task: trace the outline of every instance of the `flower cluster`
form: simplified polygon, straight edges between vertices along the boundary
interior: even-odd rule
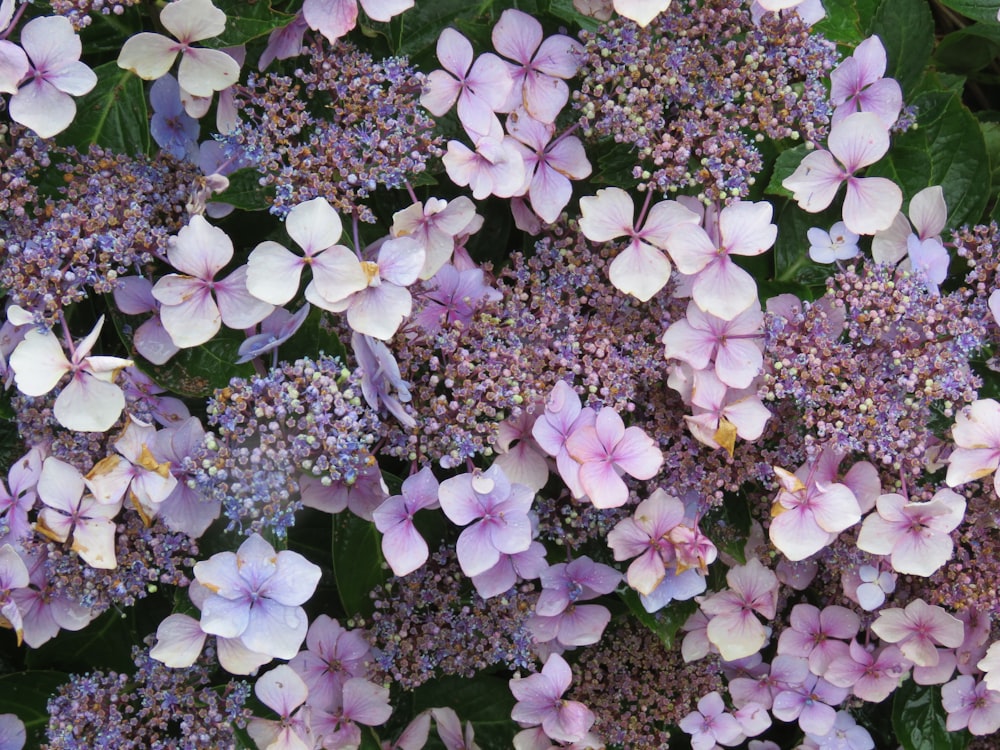
[[[414,71],[403,57],[377,61],[345,40],[330,45],[319,40],[308,49],[310,59],[292,75],[268,73],[250,77],[245,92],[235,100],[244,122],[228,140],[229,148],[244,155],[261,174],[261,184],[276,189],[272,210],[283,216],[296,204],[318,197],[325,197],[339,212],[349,216],[355,212],[362,221],[373,222],[375,217],[367,202],[379,188],[399,188],[425,171],[428,158],[441,155],[440,138],[432,132],[433,122],[415,103],[425,84],[423,75]]]
[[[208,407],[209,423],[216,430],[205,435],[202,448],[190,459],[196,468],[193,481],[205,495],[220,501],[231,527],[248,533],[271,529],[282,536],[294,522],[294,512],[303,506],[301,479],[308,476],[327,488],[334,483],[352,484],[375,462],[371,452],[380,421],[361,401],[360,388],[338,359],[323,356],[317,360],[305,359],[285,364],[266,375],[232,381],[229,387],[217,392]]]

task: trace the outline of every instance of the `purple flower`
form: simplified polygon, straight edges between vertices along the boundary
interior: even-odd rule
[[[155,81],[150,90],[150,102],[154,111],[150,123],[150,133],[162,150],[178,159],[196,160],[198,155],[198,145],[197,141],[200,129],[198,121],[185,112],[181,100],[180,86],[172,75],[168,74]]]
[[[396,576],[404,576],[420,568],[427,560],[429,551],[426,543],[413,524],[413,518],[417,511],[439,507],[438,498],[439,484],[429,466],[425,466],[421,471],[407,478],[402,484],[401,495],[392,496],[380,505],[372,514],[377,529],[383,534],[382,541],[383,554]]]
[[[891,644],[878,649],[864,647],[856,640],[852,640],[847,653],[843,653],[831,660],[824,674],[824,678],[835,686],[851,689],[855,695],[863,700],[875,703],[885,700],[896,688],[909,667],[909,663],[898,648]]]
[[[611,567],[594,562],[585,555],[570,562],[553,565],[541,574],[542,592],[535,606],[535,615],[528,621],[528,626],[539,642],[557,641],[560,646],[589,645],[598,642],[610,618],[610,612],[601,605],[580,605],[579,603],[613,591],[621,579],[621,574]]]
[[[685,716],[678,724],[683,731],[691,735],[691,745],[694,750],[710,750],[718,745],[732,746],[738,744],[746,737],[735,717],[726,711],[724,702],[718,692],[713,691],[698,700],[698,710]]]
[[[798,604],[793,607],[790,617],[790,627],[782,631],[778,641],[778,653],[808,659],[810,671],[822,677],[830,664],[835,658],[848,656],[848,648],[845,641],[854,637],[860,627],[860,619],[856,613],[845,607],[830,605],[821,610],[810,604]]]
[[[686,316],[671,324],[661,338],[667,358],[676,358],[688,362],[694,370],[706,369],[714,359],[714,373],[727,386],[738,389],[749,387],[763,366],[761,327],[763,322],[763,314],[758,306],[751,306],[729,321],[705,312],[693,300],[688,306]]]
[[[312,307],[307,302],[294,315],[284,308],[278,307],[260,323],[260,333],[248,337],[240,346],[238,352],[240,356],[235,363],[242,364],[270,352],[275,352],[275,358],[277,348],[288,340],[302,327]]]
[[[437,56],[444,69],[431,72],[428,77],[427,86],[420,100],[421,104],[436,116],[443,116],[458,100],[458,116],[464,126],[481,122],[494,112],[502,110],[513,85],[512,79],[506,63],[492,53],[485,53],[473,62],[473,48],[467,38],[453,28],[446,28],[441,32],[437,44]]]
[[[834,686],[824,679],[812,674],[807,674],[802,684],[790,684],[775,696],[772,708],[773,715],[780,720],[788,722],[797,720],[801,729],[805,732],[822,735],[830,731],[836,719],[836,711],[831,707],[841,704],[849,693],[848,689]]]
[[[889,137],[886,127],[877,115],[869,112],[860,112],[849,116],[832,127],[828,140],[829,151],[820,150],[809,153],[801,162],[795,172],[783,181],[782,186],[793,192],[793,196],[801,208],[810,213],[822,211],[832,203],[841,184],[847,182],[846,195],[843,210],[843,220],[848,229],[859,235],[867,235],[889,228],[903,203],[901,189],[889,179],[878,177],[859,178],[854,175],[857,171],[880,160],[889,149]]]
[[[502,297],[501,293],[485,283],[483,270],[478,268],[459,271],[451,263],[442,266],[432,278],[427,281],[421,296],[423,307],[413,318],[413,322],[428,333],[434,334],[444,326],[451,327],[456,321],[466,326],[470,323],[477,308],[489,301],[499,301]]]
[[[168,274],[157,281],[152,294],[161,304],[161,321],[176,345],[182,348],[193,347],[208,342],[220,329],[223,322],[230,328],[245,329],[263,320],[273,309],[273,305],[254,298],[246,289],[247,268],[242,266],[221,281],[215,281],[215,275],[233,259],[233,243],[223,230],[211,225],[200,215],[195,215],[170,244],[167,252],[169,263],[183,274]]]
[[[28,513],[34,505],[37,498],[35,488],[41,472],[43,452],[39,447],[33,447],[22,457],[13,463],[8,474],[8,490],[0,480],[0,523],[7,526],[7,532],[0,537],[0,545],[8,543],[19,546],[21,541],[32,535],[32,528],[28,518]]]
[[[337,621],[324,614],[317,617],[310,626],[306,638],[307,650],[298,653],[288,664],[301,676],[309,690],[308,704],[325,709],[335,704],[340,698],[345,683],[348,679],[367,676],[367,663],[371,658],[371,647],[361,631],[343,629]]]
[[[972,676],[962,675],[942,687],[942,705],[948,713],[946,727],[948,731],[953,732],[966,728],[975,736],[992,734],[1000,729],[1000,693],[988,689],[985,682],[976,682]]]
[[[381,403],[406,429],[416,427],[416,422],[412,415],[402,405],[411,401],[411,396],[407,382],[402,378],[398,364],[385,343],[356,332],[352,334],[351,344],[360,367],[362,394],[370,407],[377,411]]]
[[[321,569],[297,553],[286,550],[277,553],[259,534],[253,534],[240,547],[236,553],[222,552],[196,564],[194,570],[196,579],[212,593],[202,606],[201,625],[205,632],[229,638],[240,638],[246,647],[256,652],[284,659],[294,658],[306,635],[307,619],[301,605],[311,597],[321,576]]]
[[[778,582],[774,573],[763,566],[757,558],[751,558],[746,565],[731,568],[725,576],[730,589],[713,594],[701,603],[701,610],[711,617],[706,632],[709,641],[717,647],[725,660],[730,661],[752,655],[760,650],[768,637],[764,628],[754,613],[758,613],[770,620],[776,615]]]
[[[152,451],[159,460],[168,464],[172,475],[178,480],[171,494],[162,501],[160,509],[160,519],[173,531],[181,531],[194,538],[200,537],[212,522],[220,515],[221,503],[219,499],[203,497],[187,483],[192,474],[185,468],[185,459],[193,454],[202,444],[205,432],[200,422],[195,416],[189,418],[157,433],[153,441]]]
[[[97,83],[97,77],[89,67],[79,61],[83,45],[68,19],[61,16],[34,18],[24,26],[20,33],[20,42],[31,63],[27,80],[9,100],[9,113],[12,120],[32,129],[42,138],[48,138],[65,130],[76,116],[76,105],[72,97],[81,96],[91,91]]]
[[[613,550],[615,560],[622,561],[634,558],[627,571],[627,583],[642,595],[650,595],[666,576],[666,564],[675,562],[676,554],[669,537],[670,532],[684,520],[685,510],[680,500],[668,494],[661,489],[657,489],[651,496],[636,507],[634,515],[621,521],[607,535],[608,546]]]
[[[887,62],[885,47],[877,36],[873,36],[858,44],[850,58],[845,59],[830,75],[831,85],[830,101],[836,107],[832,120],[834,125],[856,112],[871,112],[877,115],[887,129],[897,121],[903,103],[900,85],[895,79],[884,78]]]
[[[894,608],[882,610],[870,629],[883,641],[899,645],[903,655],[917,666],[936,666],[940,657],[935,645],[942,645],[948,648],[956,648],[964,642],[964,623],[946,612],[942,607],[928,604],[921,599],[914,599],[904,609]]]
[[[439,502],[446,516],[457,525],[466,526],[457,542],[458,559],[464,573],[471,577],[487,571],[499,562],[501,553],[513,554],[527,550],[531,543],[531,524],[528,514],[534,498],[534,492],[522,485],[511,484],[500,468],[494,465],[484,472],[457,476],[440,483]]]
[[[579,480],[582,488],[596,508],[608,508],[619,507],[628,500],[628,489],[620,475],[627,474],[638,479],[647,480],[656,475],[663,463],[663,456],[653,440],[641,428],[633,426],[626,429],[623,420],[613,408],[605,407],[598,412],[594,424],[579,427],[566,439],[566,447],[571,457],[580,463]]]
[[[564,700],[562,696],[572,683],[572,673],[569,666],[561,656],[553,653],[548,658],[540,673],[523,678],[512,678],[509,683],[511,692],[517,700],[511,714],[512,719],[524,725],[540,725],[548,737],[559,742],[572,743],[583,739],[595,720],[594,714],[580,702]]]
[[[141,324],[135,332],[133,339],[133,343],[138,353],[154,364],[163,365],[180,350],[164,327],[160,318],[160,304],[152,294],[153,284],[143,276],[128,276],[119,279],[113,293],[115,302],[120,311],[128,315],[139,315],[150,312],[154,313],[152,317]]]
[[[0,714],[0,750],[21,750],[24,746],[26,742],[26,728],[23,722],[14,714],[10,713]]]

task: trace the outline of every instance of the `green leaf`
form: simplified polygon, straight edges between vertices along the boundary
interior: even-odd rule
[[[963,750],[969,742],[969,733],[965,730],[958,732],[949,732],[946,728],[947,715],[941,703],[941,695],[939,686],[921,686],[908,679],[895,691],[892,708],[892,723],[898,739],[904,750]]]
[[[918,127],[896,137],[888,154],[883,160],[869,168],[867,175],[888,177],[899,184],[907,199],[923,188],[934,185],[942,185],[948,209],[948,226],[954,227],[967,222],[975,223],[980,220],[989,196],[990,164],[982,131],[975,118],[954,93],[939,91],[919,94],[912,102],[918,109]]]
[[[638,180],[632,177],[633,169],[639,162],[638,156],[630,144],[604,142],[603,149],[597,158],[597,174],[593,177],[592,182],[604,186],[613,186],[628,190],[633,189],[638,184]]]
[[[295,16],[274,11],[267,0],[214,0],[214,5],[226,13],[227,19],[224,32],[220,36],[204,40],[200,44],[206,47],[215,48],[238,46],[270,33],[273,29],[284,26],[291,22]]]
[[[552,0],[549,7],[549,12],[554,16],[564,21],[578,25],[581,28],[592,33],[597,31],[600,26],[600,22],[596,19],[590,16],[586,16],[577,11],[572,0]]]
[[[251,363],[236,364],[239,347],[246,338],[241,332],[225,329],[204,345],[182,350],[163,366],[157,366],[142,360],[137,360],[140,367],[155,383],[177,395],[195,398],[210,397],[215,389],[226,387],[233,377],[250,378],[255,371]]]
[[[69,680],[69,673],[47,670],[29,670],[0,676],[0,713],[14,713],[25,724],[28,738],[26,748],[37,748],[44,738],[44,732],[48,722],[47,704],[58,688]]]
[[[929,60],[934,44],[934,20],[926,0],[883,0],[874,18],[870,32],[880,37],[886,49],[888,64],[886,76],[896,78],[905,94],[909,94],[920,78]]]
[[[76,100],[77,114],[71,126],[57,138],[60,145],[72,145],[85,152],[90,145],[96,144],[119,153],[127,154],[146,153],[149,148],[149,124],[143,82],[133,73],[118,67],[117,63],[112,61],[99,66],[93,69],[99,80],[92,91]]]
[[[794,172],[807,154],[811,151],[806,144],[801,144],[793,148],[782,152],[777,157],[769,183],[765,191],[767,194],[791,198],[793,193],[783,187],[782,182]]]
[[[261,186],[260,181],[262,177],[261,173],[255,169],[247,167],[239,169],[228,175],[229,185],[227,189],[213,198],[213,202],[228,203],[238,209],[256,211],[268,209],[273,204],[274,188]]]
[[[821,34],[830,40],[844,45],[855,46],[865,38],[863,31],[865,25],[862,23],[857,5],[854,0],[825,0],[823,4],[827,15],[815,25],[812,30]]]
[[[387,580],[388,572],[381,550],[381,537],[373,523],[365,521],[348,510],[333,517],[332,560],[339,597],[346,613],[351,616],[360,613],[368,617],[374,609],[369,595],[370,591]]]
[[[639,594],[631,588],[627,588],[623,593],[619,592],[621,597],[637,620],[658,637],[667,649],[673,648],[676,634],[685,621],[692,615],[697,608],[697,604],[692,600],[672,602],[662,609],[654,613],[648,613],[643,606]]]
[[[989,65],[1000,51],[1000,25],[976,24],[948,34],[939,43],[934,53],[935,68],[961,74],[969,74],[981,70]]]
[[[315,360],[319,357],[320,353],[339,358],[343,364],[347,361],[347,353],[344,345],[330,326],[323,322],[330,316],[322,310],[314,307],[310,312],[302,326],[291,339],[281,346],[278,350],[280,360],[292,362],[305,357]]]
[[[991,194],[996,194],[1000,189],[1000,122],[986,121],[981,121],[980,126],[982,130],[985,144],[989,155],[991,172]]]
[[[979,21],[996,22],[998,10],[1000,10],[1000,1],[996,0],[940,0],[941,4],[970,18]]]
[[[447,706],[454,709],[462,722],[471,721],[474,727],[476,744],[483,750],[509,750],[513,745],[513,736],[519,729],[511,719],[510,714],[515,701],[510,691],[508,678],[480,673],[472,680],[455,677],[447,677],[429,682],[413,691],[413,716],[430,708]]]
[[[431,70],[440,65],[434,55],[438,37],[444,28],[455,23],[461,19],[467,19],[476,17],[476,6],[468,0],[435,0],[431,2],[416,2],[412,9],[393,19],[393,32],[392,37],[396,42],[397,53],[412,58],[426,58],[433,65],[426,70]]]

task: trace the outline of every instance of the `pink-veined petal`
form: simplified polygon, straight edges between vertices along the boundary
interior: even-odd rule
[[[724,320],[731,320],[755,303],[757,299],[757,286],[752,276],[725,256],[721,256],[709,264],[696,276],[692,286],[692,297],[700,309]]]
[[[240,66],[232,57],[220,50],[197,48],[189,48],[183,54],[179,65],[177,78],[181,88],[194,96],[209,97],[216,91],[221,91],[239,81]]]
[[[76,114],[76,105],[72,98],[58,89],[46,80],[35,79],[20,88],[18,92],[11,97],[8,108],[11,119],[33,130],[42,138],[49,138],[65,130],[72,122]]]
[[[844,224],[856,234],[871,235],[878,231],[886,229],[891,226],[902,205],[902,193],[898,185],[886,178],[876,177],[857,178],[852,176],[848,179],[843,211]]]
[[[178,53],[177,43],[163,35],[147,32],[142,32],[130,37],[123,46],[117,60],[119,67],[133,72],[144,80],[157,80],[168,73]]]
[[[787,190],[792,191],[794,199],[803,210],[812,213],[817,213],[827,208],[833,201],[837,191],[847,175],[829,151],[822,150],[807,154],[793,173],[782,181],[782,186]]]
[[[319,32],[331,43],[344,36],[356,26],[358,9],[357,0],[305,0],[302,10],[304,19],[310,28]]]
[[[612,187],[598,190],[596,196],[580,198],[581,217],[579,221],[580,229],[587,238],[595,242],[605,242],[629,234],[633,231],[634,211],[634,204],[628,193],[619,188]]]
[[[671,271],[670,262],[665,253],[649,244],[636,240],[631,242],[625,250],[618,254],[609,266],[609,277],[612,283],[618,290],[634,296],[641,301],[647,301],[664,287],[669,279]]]

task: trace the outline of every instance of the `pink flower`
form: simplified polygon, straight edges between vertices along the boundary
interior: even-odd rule
[[[860,618],[851,610],[840,606],[832,605],[820,610],[811,604],[798,604],[793,607],[790,618],[790,627],[782,631],[778,641],[778,653],[807,658],[811,672],[823,677],[828,667],[835,659],[847,656],[848,649],[845,641],[854,637],[860,628]]]
[[[153,295],[161,304],[160,318],[176,346],[183,348],[198,346],[210,340],[225,323],[229,328],[244,329],[261,322],[275,307],[254,297],[246,289],[246,266],[241,267],[221,281],[214,281],[215,275],[231,261],[234,251],[232,242],[224,231],[211,225],[200,215],[195,215],[170,243],[167,253],[170,264],[183,273],[165,275],[154,286]]]
[[[700,227],[682,227],[671,232],[668,238],[670,253],[679,271],[695,277],[691,287],[691,296],[700,309],[725,320],[731,320],[752,305],[757,298],[757,286],[752,276],[733,262],[731,255],[754,256],[764,253],[773,245],[777,235],[777,227],[771,222],[773,207],[767,202],[754,203],[738,201],[724,208],[719,214],[717,227],[708,224],[712,234]]]
[[[889,179],[877,177],[859,178],[854,175],[859,170],[881,159],[889,149],[889,136],[886,127],[878,115],[868,112],[860,112],[849,116],[832,127],[828,140],[829,151],[821,150],[810,153],[801,162],[795,172],[783,181],[782,186],[793,192],[793,196],[803,210],[814,213],[824,210],[832,203],[841,184],[847,182],[847,187],[842,219],[848,229],[859,235],[868,235],[887,228],[891,225],[902,204],[901,189]]]
[[[522,193],[525,188],[525,164],[513,138],[504,135],[500,122],[491,111],[478,120],[476,114],[470,115],[465,127],[466,133],[473,142],[476,150],[471,150],[460,141],[452,140],[448,142],[448,150],[442,159],[449,177],[457,185],[471,187],[474,199],[481,200],[490,195],[507,198]]]
[[[902,105],[902,92],[898,82],[890,78],[884,78],[887,63],[885,47],[877,36],[872,36],[860,43],[851,55],[830,73],[831,89],[830,101],[836,107],[831,121],[834,125],[856,112],[871,112],[878,116],[887,129],[897,121]]]
[[[537,412],[530,414],[523,409],[518,416],[508,418],[499,425],[496,442],[494,448],[496,455],[495,462],[513,482],[525,485],[534,491],[540,491],[548,481],[549,469],[545,454],[530,433],[538,416]]]
[[[453,477],[441,483],[438,495],[441,507],[448,519],[460,526],[468,526],[461,534],[457,543],[457,555],[463,572],[470,577],[485,572],[499,562],[501,553],[512,554],[527,550],[531,543],[531,524],[528,514],[534,499],[534,492],[521,485],[511,484],[500,468],[494,465],[484,472]]]
[[[571,457],[580,463],[579,478],[581,486],[596,507],[603,508],[620,507],[628,500],[628,489],[621,477],[624,473],[641,480],[647,480],[656,475],[663,463],[663,456],[653,440],[640,428],[633,426],[626,429],[622,419],[614,409],[607,406],[598,412],[593,426],[584,425],[573,432],[566,440],[566,447]]]
[[[437,117],[443,116],[458,100],[458,116],[463,125],[475,127],[494,112],[502,111],[513,83],[507,64],[491,53],[485,53],[473,62],[473,48],[467,38],[453,28],[445,28],[440,34],[437,44],[437,56],[444,69],[431,72],[428,77],[427,86],[420,99],[421,104]]]
[[[698,710],[687,715],[680,720],[678,725],[682,730],[691,735],[691,745],[694,750],[710,750],[718,745],[733,746],[742,742],[745,736],[736,718],[726,711],[724,702],[718,692],[712,691],[698,700]]]
[[[303,707],[309,692],[304,681],[287,665],[281,664],[258,678],[255,684],[255,693],[260,701],[277,713],[281,719],[277,721],[254,718],[247,724],[247,731],[258,747],[269,748],[276,750],[296,750],[313,746],[314,739],[309,723],[310,710]]]
[[[12,96],[9,103],[9,113],[12,120],[32,129],[42,138],[49,138],[66,129],[76,116],[76,105],[72,97],[81,96],[91,91],[97,84],[97,77],[89,67],[79,61],[82,50],[81,41],[67,18],[59,16],[34,18],[25,25],[20,34],[20,43],[30,61],[27,80]]]
[[[564,80],[575,76],[579,65],[579,56],[583,46],[566,35],[554,35],[542,41],[543,31],[541,24],[533,17],[519,10],[507,9],[501,16],[492,31],[493,45],[499,53],[518,64],[509,66],[513,83],[509,97],[502,111],[513,111],[523,106],[531,117],[544,123],[553,123],[568,100],[570,90]]]
[[[366,281],[353,252],[339,243],[342,233],[342,222],[325,198],[319,197],[293,206],[286,219],[285,228],[289,235],[304,252],[304,257],[297,256],[278,243],[269,240],[257,245],[248,258],[246,277],[246,288],[255,298],[274,305],[283,305],[292,299],[298,291],[302,269],[309,266],[314,276],[306,295],[328,296],[350,289],[357,292],[365,288]]]
[[[118,280],[113,293],[115,302],[120,311],[128,315],[138,315],[149,312],[155,313],[137,328],[132,341],[138,353],[154,364],[161,365],[170,360],[179,350],[162,324],[159,312],[160,304],[152,295],[152,283],[143,276],[128,276]]]
[[[692,301],[688,306],[686,316],[672,324],[661,338],[667,358],[677,358],[686,361],[696,370],[704,370],[714,359],[714,370],[720,381],[732,388],[748,388],[763,366],[761,331],[764,316],[759,308],[751,307],[728,321],[703,311]]]
[[[877,512],[866,518],[858,537],[858,548],[874,554],[889,555],[894,570],[899,573],[924,576],[930,576],[952,557],[953,543],[950,534],[963,520],[966,506],[965,499],[951,490],[942,488],[928,503],[909,502],[902,495],[890,494],[880,496],[877,502]]]
[[[920,598],[908,603],[905,609],[892,608],[881,611],[879,616],[871,626],[872,631],[883,641],[898,644],[904,656],[918,666],[935,666],[940,658],[934,644],[956,649],[964,641],[964,625],[962,621],[949,614],[941,607],[929,605]]]
[[[876,233],[872,241],[871,251],[873,259],[880,263],[897,263],[907,255],[909,239],[913,234],[921,241],[933,239],[940,243],[940,236],[947,222],[947,207],[941,186],[931,186],[920,191],[911,198],[908,209],[910,222],[902,213],[898,213],[889,227]],[[914,226],[911,230],[910,220]]]
[[[1000,464],[1000,403],[992,399],[981,399],[966,407],[957,415],[955,424],[951,430],[956,447],[949,457],[946,482],[949,487],[954,487],[995,472]],[[994,488],[1000,493],[1000,473],[994,476]]]
[[[772,507],[772,522],[768,532],[772,543],[792,561],[802,560],[814,554],[832,542],[839,532],[857,523],[862,519],[857,497],[845,484],[820,482],[816,477],[809,477],[804,485],[798,476],[774,466],[782,487]]]
[[[347,322],[354,331],[384,341],[391,338],[412,311],[412,297],[407,287],[415,282],[425,261],[425,253],[414,240],[404,237],[387,239],[381,243],[376,261],[363,261],[348,257],[349,251],[337,245],[326,252],[338,252],[337,267],[341,274],[320,284],[317,280],[305,290],[307,300],[318,307],[333,312],[346,312]],[[358,289],[359,279],[363,286]]]
[[[685,510],[680,500],[668,494],[661,489],[657,489],[651,496],[636,507],[634,515],[619,522],[608,534],[608,546],[613,550],[615,560],[620,561],[635,558],[627,570],[627,583],[639,593],[649,596],[666,576],[666,564],[674,562],[676,555],[669,533],[684,520]]]
[[[701,604],[701,610],[711,617],[706,632],[708,640],[719,649],[723,659],[730,661],[757,653],[767,640],[766,630],[753,613],[758,613],[771,620],[776,614],[778,582],[774,573],[765,567],[755,558],[751,558],[746,565],[733,567],[728,571],[726,579],[730,588],[707,597]]]
[[[772,707],[772,712],[775,718],[788,722],[797,720],[800,728],[805,732],[822,735],[830,731],[836,720],[836,711],[832,707],[843,702],[850,692],[845,688],[836,687],[826,680],[809,673],[801,684],[789,685],[775,696]]]
[[[418,569],[426,562],[429,552],[426,543],[413,524],[414,516],[418,510],[438,507],[438,483],[429,466],[425,466],[420,472],[409,477],[402,484],[401,494],[387,499],[372,514],[376,527],[382,534],[382,549],[386,559],[396,576],[404,576]]]
[[[549,455],[555,457],[558,472],[575,498],[581,498],[585,493],[579,482],[579,464],[570,455],[566,447],[567,438],[576,430],[586,425],[593,426],[597,413],[589,407],[583,408],[579,397],[570,385],[560,380],[553,388],[546,401],[544,413],[537,419],[532,427],[532,435],[539,446]]]
[[[425,204],[419,201],[393,215],[392,237],[411,237],[425,249],[426,261],[418,277],[424,281],[435,276],[444,265],[449,262],[455,249],[456,239],[476,218],[475,204],[466,196],[460,196],[450,201],[431,197]]]
[[[305,0],[302,11],[305,20],[309,27],[320,32],[332,43],[353,29],[357,22],[359,0]],[[393,17],[414,6],[414,0],[360,0],[360,5],[371,19],[382,22],[387,22]]]
[[[753,389],[728,389],[711,369],[694,372],[690,399],[694,415],[683,417],[693,436],[701,442],[713,448],[724,448],[731,456],[734,452],[736,436],[751,441],[760,437],[771,414],[761,401]]]
[[[689,227],[699,221],[698,215],[673,200],[659,202],[651,207],[640,230],[634,225],[634,204],[629,194],[622,189],[613,187],[598,190],[596,197],[580,198],[580,231],[593,242],[608,242],[623,236],[629,238],[628,247],[616,256],[609,267],[609,278],[616,288],[645,302],[664,287],[670,276],[671,264],[665,253],[672,230],[678,227]]]
[[[234,58],[220,50],[192,47],[193,43],[220,35],[225,30],[226,15],[208,0],[175,0],[164,7],[160,14],[160,23],[177,41],[156,33],[144,32],[135,35],[127,40],[118,57],[118,65],[146,80],[156,80],[168,72],[179,52],[181,56],[177,79],[184,92],[197,97],[207,97],[232,85],[238,80],[240,67]]]
[[[529,580],[536,579],[550,567],[545,559],[546,549],[542,544],[533,540],[527,550],[516,553],[501,553],[499,561],[492,567],[484,572],[472,577],[473,584],[481,597],[487,599],[507,592],[520,580]]]
[[[47,457],[44,462],[37,486],[38,495],[45,507],[40,511],[35,526],[36,530],[53,541],[70,543],[70,547],[91,567],[110,570],[116,568],[115,539],[116,527],[113,519],[121,509],[121,501],[110,504],[99,503],[92,495],[84,495],[85,484],[83,476],[71,465],[53,457]]]
[[[64,385],[55,401],[53,412],[59,423],[68,429],[83,432],[102,432],[108,430],[118,419],[125,406],[124,392],[113,382],[119,370],[133,364],[130,360],[106,356],[89,356],[105,322],[102,315],[92,331],[72,348],[70,358],[67,358],[59,341],[51,331],[34,329],[28,332],[11,355],[9,364],[14,373],[18,390],[29,396],[42,396],[52,390],[68,373],[71,381]]]
[[[517,701],[511,713],[512,719],[525,725],[540,725],[548,737],[558,742],[572,743],[583,739],[595,720],[593,713],[581,703],[562,699],[563,695],[572,682],[572,673],[569,666],[560,655],[554,653],[549,656],[540,672],[527,677],[510,679],[509,687]]]
[[[863,700],[876,703],[886,699],[896,688],[910,665],[896,645],[887,645],[877,650],[863,647],[857,640],[852,640],[848,649],[831,661],[823,676],[827,681],[836,686],[851,689],[855,695]]]
[[[572,196],[571,180],[580,180],[590,175],[591,167],[582,144],[575,136],[562,137],[550,143],[555,125],[546,124],[525,115],[522,110],[520,115],[516,112],[507,117],[507,129],[514,140],[512,144],[521,152],[525,167],[528,184],[527,191],[532,208],[539,217],[548,223],[554,223]],[[517,11],[509,10],[504,14]]]
[[[325,708],[334,704],[342,693],[345,682],[351,678],[367,676],[367,664],[371,658],[371,648],[362,631],[343,629],[337,621],[322,613],[310,625],[306,637],[307,650],[301,651],[289,661],[289,665],[302,679],[308,688],[308,704],[320,708]]]
[[[581,605],[580,603],[614,591],[621,579],[620,573],[612,567],[593,562],[589,557],[581,556],[568,563],[559,563],[542,572],[540,578],[543,588],[535,607],[535,614],[526,624],[538,642],[547,642],[554,639],[562,646],[589,645],[598,642],[605,627],[610,619],[610,612],[600,605]]]
[[[992,734],[1000,729],[1000,693],[990,690],[984,681],[976,683],[972,676],[962,675],[942,687],[941,692],[943,706],[948,713],[946,727],[949,732],[955,732],[967,727],[971,734],[978,736]]]

